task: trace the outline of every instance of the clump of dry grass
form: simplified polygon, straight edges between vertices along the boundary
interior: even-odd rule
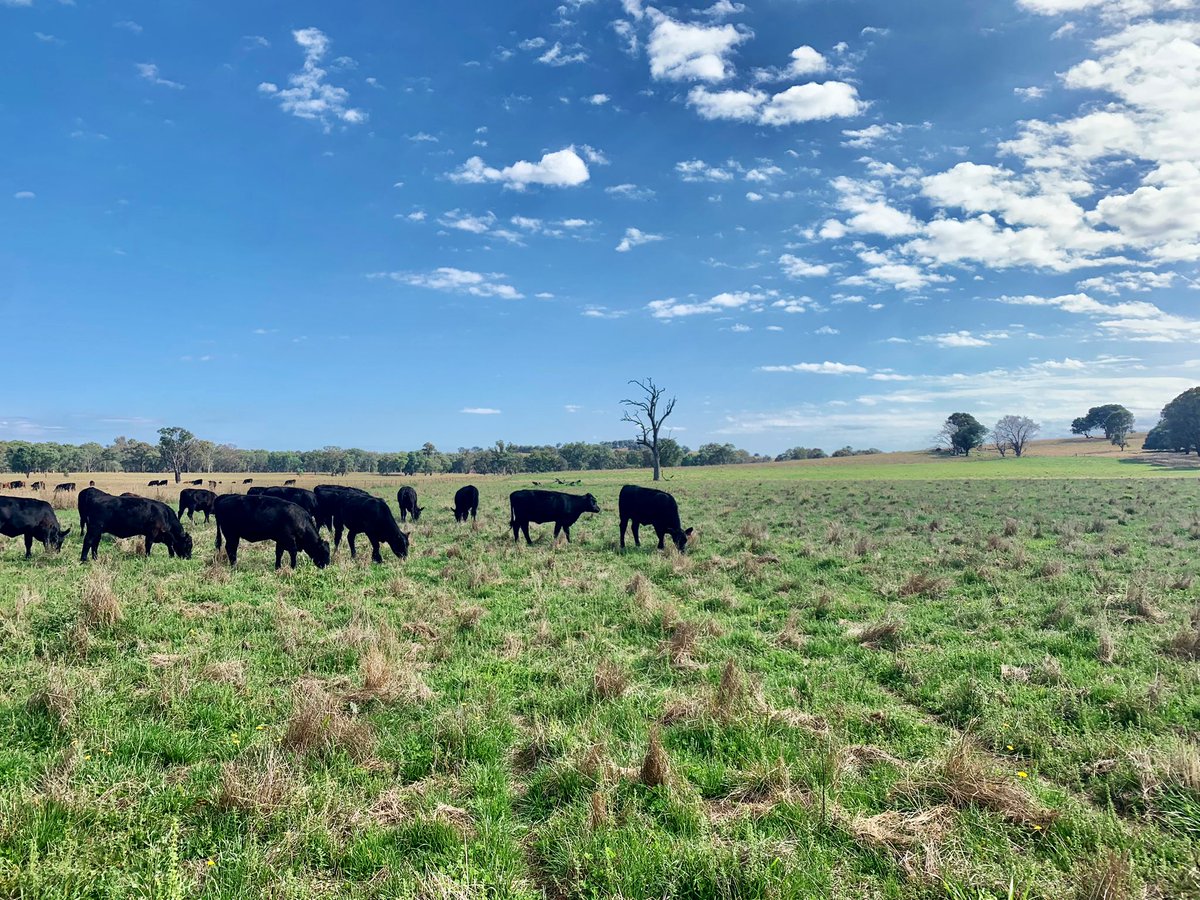
[[[903,624],[898,619],[888,618],[875,622],[853,627],[847,633],[850,638],[867,647],[892,649],[899,645]]]
[[[745,521],[740,530],[741,535],[749,540],[752,549],[757,553],[766,545],[769,539],[769,532],[766,526],[760,522],[750,521]]]
[[[236,760],[225,763],[222,769],[217,804],[220,809],[245,811],[261,816],[268,816],[286,807],[295,792],[294,780],[290,769],[279,757],[273,747],[268,746],[256,756],[245,755]]]
[[[29,709],[42,712],[58,729],[67,730],[76,711],[76,698],[67,679],[66,672],[60,668],[52,666],[47,669],[43,683],[30,697],[28,701]]]
[[[592,690],[594,695],[601,700],[609,700],[616,699],[624,695],[628,688],[630,679],[627,671],[620,665],[610,660],[602,660],[598,665],[593,676]]]
[[[950,831],[953,819],[953,811],[944,805],[913,811],[888,810],[874,815],[851,814],[834,803],[830,809],[830,816],[834,823],[860,845],[893,858],[902,865],[909,877],[920,875],[932,880],[938,873],[936,846]]]
[[[1074,897],[1078,900],[1128,900],[1133,897],[1132,874],[1128,855],[1114,850],[1109,850],[1087,865],[1080,868],[1076,880]]]
[[[792,789],[791,771],[783,757],[780,756],[773,760],[756,764],[744,773],[737,788],[731,793],[730,798],[741,802],[760,802],[780,799],[788,796]]]
[[[1024,790],[1016,784],[1016,772],[1011,778],[996,776],[992,766],[970,738],[962,738],[953,745],[931,779],[931,785],[953,805],[959,807],[973,806],[993,811],[1011,821],[1043,827],[1053,820],[1056,814],[1040,805]]]
[[[651,581],[640,572],[635,574],[626,587],[627,594],[634,598],[635,604],[644,609],[648,608],[654,603],[654,596]]]
[[[1007,517],[1003,527],[1003,537],[1013,537],[1019,534],[1019,523],[1015,518]]]
[[[476,605],[471,605],[457,609],[454,615],[456,624],[458,629],[464,631],[469,631],[475,629],[483,618],[487,615],[487,611],[482,606]]]
[[[603,791],[596,790],[591,793],[588,821],[588,829],[595,832],[608,824],[610,817],[607,800]]]
[[[1200,606],[1197,606],[1193,611],[1187,624],[1181,626],[1180,630],[1168,640],[1166,647],[1167,652],[1173,655],[1191,659],[1200,659]]]
[[[904,597],[918,596],[937,597],[944,593],[948,586],[946,581],[926,572],[918,572],[910,576],[899,588],[897,592],[899,596]]]
[[[86,627],[109,628],[124,617],[121,606],[112,588],[112,576],[110,572],[100,567],[92,567],[84,578],[81,599],[80,620]]]
[[[1166,617],[1150,596],[1150,592],[1144,580],[1129,581],[1125,592],[1124,605],[1132,616],[1154,623],[1162,623]]]
[[[652,788],[667,785],[671,777],[671,770],[669,757],[662,745],[658,727],[653,727],[650,732],[647,750],[640,769],[639,779],[642,784]]]
[[[800,649],[806,641],[806,636],[801,632],[797,613],[794,609],[789,615],[784,627],[776,638],[776,645],[791,649]]]
[[[683,669],[695,669],[699,665],[694,658],[697,647],[697,638],[700,632],[700,628],[696,623],[681,621],[674,624],[669,637],[662,648],[672,667]]]
[[[874,550],[874,545],[870,538],[866,536],[860,536],[854,543],[852,549],[853,555],[860,558],[868,556]]]
[[[1039,573],[1040,577],[1050,579],[1059,577],[1063,575],[1065,571],[1065,565],[1062,560],[1055,559],[1044,562],[1039,569]]]
[[[208,664],[201,672],[201,676],[211,682],[230,685],[239,688],[244,687],[246,682],[245,663],[239,659],[231,659]]]
[[[368,724],[356,720],[347,715],[318,682],[307,680],[298,682],[293,692],[294,706],[283,740],[283,746],[293,752],[327,754],[340,750],[359,761],[370,757],[374,747],[374,735]]]

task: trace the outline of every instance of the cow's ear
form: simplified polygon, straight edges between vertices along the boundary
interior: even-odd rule
[[[61,535],[65,536],[71,532],[72,528],[73,527],[69,526],[68,527],[62,530]]]
[[[689,537],[693,534],[694,530],[694,528],[689,527],[689,528],[685,530],[684,535],[685,533],[685,537]]]

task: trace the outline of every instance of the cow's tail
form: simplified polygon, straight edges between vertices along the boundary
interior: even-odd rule
[[[219,517],[216,517],[216,529],[215,548],[220,551],[222,544],[222,531]]]
[[[515,512],[515,503],[512,497],[510,495],[510,527],[515,527],[517,522]]]

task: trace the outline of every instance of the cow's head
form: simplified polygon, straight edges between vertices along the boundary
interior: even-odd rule
[[[175,540],[175,551],[178,556],[184,559],[189,559],[192,557],[193,543],[193,539],[188,533],[181,531],[181,533]]]
[[[55,529],[50,535],[49,542],[55,552],[60,551],[66,537],[71,530],[71,526],[64,529],[60,528]]]
[[[689,527],[687,530],[677,529],[671,529],[669,533],[679,552],[685,552],[694,529]]]
[[[601,510],[595,497],[591,493],[585,494],[586,508],[586,512],[599,513],[602,511]]]
[[[414,505],[412,516],[414,523],[419,521],[420,516],[423,510],[423,507],[417,506]]]
[[[398,558],[404,559],[407,557],[409,549],[409,533],[398,531],[397,536],[390,544],[393,551]]]
[[[328,566],[330,559],[330,547],[328,541],[322,538],[318,538],[316,544],[308,551],[311,559],[317,567],[322,569]]]

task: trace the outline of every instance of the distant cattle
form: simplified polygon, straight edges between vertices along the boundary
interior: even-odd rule
[[[288,479],[284,481],[284,486],[294,486],[296,483],[296,479]]]
[[[1,487],[7,489],[16,489],[25,487],[25,482],[22,480],[14,480],[0,486]]]
[[[266,486],[262,487],[254,486],[247,491],[248,495],[262,495],[275,497],[295,503],[305,509],[317,520],[320,508],[319,501],[314,493],[306,489],[284,486]]]
[[[166,486],[168,483],[167,479],[161,479],[159,480],[152,480],[147,483],[147,486],[152,487],[162,486]]]
[[[663,549],[665,537],[669,535],[678,549],[684,552],[693,529],[682,530],[676,499],[668,492],[632,485],[624,485],[619,493],[620,545],[624,550],[627,525],[631,524],[635,545],[640,547],[639,530],[640,525],[651,525],[658,534],[658,549]]]
[[[187,482],[192,485],[203,485],[205,479],[197,479]]]
[[[317,486],[312,490],[318,501],[317,523],[319,528],[323,526],[332,530],[334,526],[334,518],[338,507],[344,498],[349,495],[370,496],[367,492],[360,489],[338,485],[323,484]]]
[[[30,490],[37,491],[45,489],[45,481],[35,481],[29,485]]]
[[[371,545],[373,562],[381,564],[380,543],[384,542],[389,545],[397,557],[402,559],[407,557],[409,544],[408,535],[401,531],[387,503],[381,499],[368,495],[351,495],[344,496],[338,506],[335,515],[335,549],[339,546],[343,528],[347,531],[351,557],[356,555],[355,539],[358,534],[365,534]]]
[[[418,522],[423,508],[417,505],[417,494],[414,488],[410,486],[404,486],[397,492],[397,500],[399,507],[401,522],[406,521],[407,514],[411,514],[414,523]]]
[[[296,567],[298,551],[303,550],[320,569],[327,566],[330,558],[329,543],[320,537],[310,514],[297,504],[271,496],[228,494],[217,498],[214,511],[217,521],[216,548],[220,550],[223,536],[226,542],[226,553],[231,565],[236,565],[239,543],[244,540],[249,542],[274,541],[276,546],[276,569],[281,568],[283,553],[288,552],[292,569]]]
[[[469,514],[473,521],[476,517],[477,510],[479,503],[479,491],[474,485],[467,485],[460,488],[454,496],[454,514],[456,522],[465,522]]]
[[[52,507],[46,501],[29,498],[0,497],[0,534],[10,537],[24,536],[26,559],[31,556],[32,543],[36,539],[42,543],[46,551],[59,551],[70,528],[61,528]]]
[[[93,480],[89,480],[89,486],[91,487],[95,487],[95,481]],[[73,490],[74,489],[73,484],[75,483],[71,483],[72,485],[71,489]]]
[[[155,543],[165,544],[170,555],[189,559],[192,552],[192,537],[186,533],[175,511],[160,501],[134,496],[113,496],[93,488],[88,488],[79,494],[79,508],[84,535],[81,562],[87,562],[89,552],[94,560],[102,535],[107,533],[119,538],[127,538],[141,536],[145,538],[145,554],[149,556]]]
[[[582,496],[553,491],[537,490],[518,490],[510,494],[511,524],[515,542],[519,540],[519,534],[523,531],[527,544],[532,544],[529,533],[529,523],[555,522],[554,539],[562,530],[570,542],[570,528],[584,512],[597,513],[601,511],[595,498],[591,493]]]
[[[207,483],[208,489],[215,490],[219,482],[215,480],[210,479]]]
[[[254,479],[252,478],[246,478],[248,479],[243,479],[242,484],[252,484]]]
[[[191,488],[185,488],[180,492],[178,516],[182,520],[185,510],[190,521],[194,521],[194,514],[199,511],[204,513],[205,523],[208,523],[217,495],[210,490]]]
[[[76,483],[72,482],[58,483],[54,489],[54,493],[65,492],[74,492],[76,489]],[[94,481],[89,483],[94,486]]]

